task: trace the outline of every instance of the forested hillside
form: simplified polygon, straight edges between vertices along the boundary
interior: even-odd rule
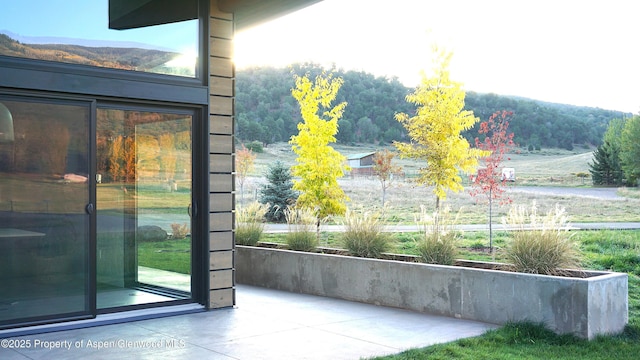
[[[521,147],[535,149],[557,147],[571,150],[576,145],[594,146],[599,144],[610,120],[632,115],[620,112],[587,107],[548,103],[522,98],[466,92],[466,108],[473,111],[480,120],[486,120],[494,111],[509,110],[515,112],[509,128],[515,135],[514,139]],[[288,68],[261,67],[236,71],[236,84],[237,136],[244,141],[257,140],[266,143],[286,141],[297,132],[297,124],[300,119],[298,107],[290,92],[294,84],[293,74],[303,75],[307,72],[314,76],[323,70],[314,64],[298,64]],[[400,123],[395,120],[394,114],[398,112],[413,113],[415,108],[405,102],[405,96],[413,90],[406,87],[396,79],[377,77],[368,73],[332,69],[333,74],[344,78],[344,84],[339,92],[337,101],[347,101],[348,105],[339,124],[338,142],[346,144],[357,143],[389,143],[395,140],[404,140],[406,135]],[[477,135],[477,129],[472,129],[464,135],[471,140]]]
[[[24,44],[17,41],[5,34],[0,33],[0,55],[69,63],[129,70],[188,76],[194,76],[193,69],[166,65],[173,59],[181,55],[177,53],[157,50],[126,47],[93,47],[64,44]]]

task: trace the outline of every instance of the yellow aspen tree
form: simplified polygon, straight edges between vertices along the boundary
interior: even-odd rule
[[[306,76],[295,76],[295,86],[292,90],[292,95],[299,104],[302,120],[297,126],[299,131],[298,135],[292,136],[290,142],[293,152],[297,155],[296,164],[292,166],[292,175],[298,178],[293,181],[293,188],[300,192],[296,205],[315,212],[317,219],[317,234],[319,238],[319,228],[321,221],[332,215],[343,215],[346,210],[345,202],[349,200],[337,181],[348,169],[345,158],[329,144],[337,142],[335,136],[338,131],[338,121],[341,117],[346,106],[346,101],[334,106],[331,104],[336,97],[337,93],[343,82],[342,78],[334,78],[330,75],[323,74],[316,77],[314,83]]]
[[[124,137],[120,136],[116,136],[113,140],[110,145],[109,152],[109,173],[113,182],[117,182],[122,180],[124,176],[124,171],[123,167],[124,161]]]
[[[396,114],[396,118],[405,127],[411,140],[410,143],[394,143],[402,158],[409,158],[425,161],[425,166],[421,167],[416,182],[424,186],[434,186],[433,192],[436,197],[436,209],[440,208],[440,201],[446,199],[447,189],[456,192],[462,190],[460,171],[470,173],[477,168],[479,158],[485,152],[470,147],[468,142],[460,133],[471,128],[479,119],[474,116],[473,112],[464,110],[465,93],[460,82],[451,81],[448,70],[452,54],[434,48],[435,58],[433,73],[428,77],[423,71],[421,83],[412,94],[407,95],[406,100],[418,106],[414,117],[403,113]]]
[[[176,169],[177,159],[177,153],[175,147],[175,141],[174,134],[170,133],[164,133],[159,135],[159,139],[160,153],[159,158],[160,164],[160,168],[163,180],[168,181],[175,180]]]

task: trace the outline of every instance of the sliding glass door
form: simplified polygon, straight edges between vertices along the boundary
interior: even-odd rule
[[[115,107],[99,107],[97,113],[97,256],[97,307],[99,311],[134,305],[140,305],[191,298],[191,256],[192,250],[190,213],[192,194],[192,135],[193,113],[150,109],[126,109]]]
[[[91,215],[92,211],[89,146],[92,103],[87,101],[65,101],[54,99],[0,96],[4,132],[0,138],[0,328],[23,324],[43,322],[59,318],[76,318],[89,317],[93,315],[91,257]]]
[[[132,306],[156,306],[162,303],[189,303],[195,301],[192,293],[193,273],[192,210],[193,168],[192,133],[195,111],[101,106],[92,101],[0,95],[0,247],[0,329],[33,324],[94,317],[98,314],[128,309]]]

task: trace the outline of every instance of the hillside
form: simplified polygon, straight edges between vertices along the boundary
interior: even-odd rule
[[[23,44],[4,34],[0,34],[0,54],[17,57],[87,65],[120,69],[169,74],[193,76],[191,69],[180,69],[168,67],[167,63],[181,54],[171,52],[131,47],[96,47],[62,44]]]
[[[617,111],[560,104],[554,104],[523,98],[468,92],[466,96],[466,109],[471,111],[482,120],[486,120],[494,111],[509,110],[515,112],[510,124],[516,143],[525,149],[560,148],[571,150],[577,145],[588,148],[599,144],[610,119],[632,115]],[[236,71],[236,86],[237,133],[239,138],[246,141],[257,140],[267,144],[287,140],[298,131],[296,126],[300,118],[297,104],[289,93],[294,84],[292,74],[319,74],[323,69],[315,64],[295,64],[290,69],[266,67],[253,68]],[[344,83],[338,94],[337,102],[345,100],[348,104],[339,125],[338,142],[344,144],[364,143],[377,144],[388,144],[395,140],[406,141],[406,134],[400,123],[393,118],[396,112],[412,113],[416,109],[405,101],[405,96],[413,90],[406,87],[396,79],[377,77],[369,73],[331,69],[334,74],[343,78]],[[477,136],[477,129],[472,129],[464,135],[470,140]]]
[[[610,120],[632,115],[620,112],[596,108],[547,103],[529,99],[477,93],[469,91],[466,95],[466,109],[472,111],[481,120],[486,120],[494,111],[509,110],[515,112],[509,124],[516,143],[524,149],[559,148],[573,150],[574,146],[589,148],[599,145]],[[298,106],[290,92],[294,85],[292,73],[299,75],[309,74],[314,76],[325,70],[317,64],[294,64],[288,68],[261,67],[238,70],[236,74],[236,134],[241,141],[259,141],[266,144],[287,141],[296,133],[300,116]],[[336,69],[327,69],[343,79],[344,83],[338,94],[337,102],[347,101],[348,105],[339,124],[339,132],[336,137],[339,144],[389,144],[394,141],[406,141],[407,137],[404,129],[394,116],[398,112],[413,113],[416,109],[405,101],[405,96],[412,91],[394,78],[376,77],[369,73]],[[11,56],[165,74],[195,76],[194,69],[170,66],[170,61],[181,54],[133,47],[96,47],[73,45],[49,44],[38,45],[21,43],[4,34],[0,34],[0,54]],[[466,132],[464,136],[471,141],[477,136],[477,127]]]

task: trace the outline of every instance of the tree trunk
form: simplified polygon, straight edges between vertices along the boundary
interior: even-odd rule
[[[493,253],[492,238],[492,192],[490,188],[489,195],[489,224],[490,248],[490,252]]]

